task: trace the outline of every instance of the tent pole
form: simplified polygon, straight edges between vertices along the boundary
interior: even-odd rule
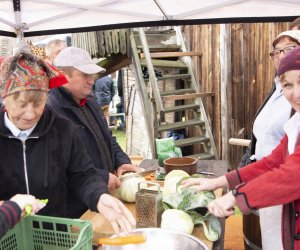
[[[159,4],[158,0],[153,0],[159,9],[160,11],[164,16],[166,20],[169,20],[170,19],[166,12],[162,7],[160,3]]]
[[[18,42],[23,39],[23,31],[21,13],[21,9],[20,0],[13,0],[13,5],[15,17],[15,27],[17,38],[17,42]]]

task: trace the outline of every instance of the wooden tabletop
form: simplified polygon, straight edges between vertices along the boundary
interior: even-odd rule
[[[101,214],[93,212],[89,210],[83,214],[80,219],[86,220],[90,220],[92,222],[93,232],[93,245],[97,245],[98,238],[103,237],[111,237],[114,233],[113,229],[109,221],[106,220]],[[226,161],[218,161],[212,160],[204,161],[198,160],[198,171],[202,171],[211,172],[216,175],[212,177],[217,177],[227,172],[227,168]],[[193,235],[201,240],[211,249],[215,249],[212,242],[209,241],[205,238],[202,225],[197,225],[193,231]],[[142,167],[146,169],[146,170],[156,168],[158,167],[157,160],[145,160],[139,165]],[[132,213],[135,217],[135,203],[128,203],[124,202],[125,205]],[[222,196],[223,189],[217,189],[219,190],[215,190],[215,195],[218,197]],[[221,242],[221,248],[216,248],[221,250],[224,236],[224,233],[223,233],[219,242]],[[224,222],[222,231],[224,232]],[[223,170],[225,166],[226,170]]]

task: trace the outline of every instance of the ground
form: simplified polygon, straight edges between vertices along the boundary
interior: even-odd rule
[[[224,246],[224,250],[243,250],[244,248],[243,240],[242,221],[242,215],[235,215],[226,219],[225,226],[225,233]]]
[[[226,219],[225,229],[224,250],[243,250],[244,248],[243,240],[242,221],[242,216],[243,215],[239,214],[230,217]],[[126,151],[126,135],[125,131],[121,131],[116,128],[117,127],[112,127],[112,131],[113,135],[117,138],[117,141],[123,150]]]

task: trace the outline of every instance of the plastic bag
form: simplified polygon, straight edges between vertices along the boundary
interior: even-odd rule
[[[166,138],[162,139],[156,139],[156,147],[158,159],[158,163],[162,168],[163,166],[163,161],[166,159],[174,157],[182,157],[182,153],[180,148],[176,147],[175,146],[173,138]]]

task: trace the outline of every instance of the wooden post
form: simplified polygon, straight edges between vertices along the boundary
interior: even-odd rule
[[[220,24],[220,56],[221,78],[221,114],[222,148],[222,160],[229,160],[229,154],[228,143],[230,131],[230,126],[229,126],[231,118],[231,77],[231,33],[230,24]]]

